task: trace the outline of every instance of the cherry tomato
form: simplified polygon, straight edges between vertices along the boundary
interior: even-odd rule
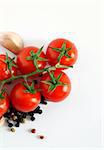
[[[57,64],[59,61],[61,65],[70,66],[71,66],[76,62],[77,58],[77,50],[74,44],[71,42],[65,39],[60,39],[62,38],[54,40],[48,45],[48,47],[46,53],[46,55],[50,64],[53,66]]]
[[[48,73],[43,74],[43,75],[40,81],[40,88],[43,96],[48,100],[54,102],[58,102],[63,100],[69,95],[71,88],[71,84],[70,80],[67,75],[63,72],[59,70],[54,70],[56,71],[52,71],[50,76],[50,74]],[[54,78],[55,81],[53,83],[53,80],[51,79]],[[53,77],[51,78],[51,76],[52,76]]]
[[[30,89],[32,91],[28,91],[30,90],[26,88],[22,83],[17,83],[19,84],[16,84],[11,92],[10,96],[12,105],[13,105],[13,107],[19,111],[24,112],[28,112],[32,111],[37,107],[40,102],[41,96],[40,97],[40,92],[36,91],[35,89],[35,92],[32,84],[32,89]],[[30,81],[28,84],[30,85]],[[29,87],[31,88],[31,86]]]
[[[4,80],[10,78],[11,76],[11,74],[16,75],[17,74],[17,70],[16,65],[13,61],[14,60],[5,55],[1,54],[0,57],[0,80]],[[9,67],[11,67],[11,72],[9,68]]]
[[[47,59],[46,61],[46,57],[44,53],[44,52],[41,51],[42,49],[43,48],[39,49],[36,47],[25,47],[19,54],[17,57],[17,63],[20,69],[20,70],[23,74],[27,74],[32,72],[36,70],[36,65],[37,67],[37,68],[42,69],[45,67],[46,63]]]
[[[1,96],[1,92],[0,95],[0,117],[2,117],[7,111],[9,107],[9,98],[6,92],[4,92]]]

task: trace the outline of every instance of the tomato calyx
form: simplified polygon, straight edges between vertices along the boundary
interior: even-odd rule
[[[27,81],[25,84],[24,82],[22,83],[23,85],[26,89],[27,90],[23,90],[27,93],[30,93],[35,94],[36,92],[35,88],[34,87],[34,82],[32,82],[30,86]]]
[[[4,99],[6,97],[3,95],[6,89],[2,89],[0,93],[0,99]]]
[[[38,61],[47,61],[47,59],[45,58],[40,57],[40,55],[42,51],[44,46],[42,46],[35,54],[33,50],[30,51],[30,56],[26,56],[28,57],[25,59],[29,60],[33,60],[34,66],[37,68],[35,69],[39,69],[38,66]]]
[[[14,56],[11,60],[10,58],[9,60],[8,53],[6,53],[6,59],[4,61],[7,65],[7,67],[10,71],[12,75],[12,69],[13,65],[15,67],[17,67],[17,65],[13,63],[15,62],[13,62],[15,58]]]
[[[64,42],[61,47],[62,48],[59,48],[49,47],[56,51],[60,53],[57,59],[58,59],[58,61],[59,63],[61,59],[64,55],[65,56],[69,58],[71,58],[71,57],[68,53],[68,51],[72,49],[72,47],[68,48],[66,48],[66,43]]]
[[[41,81],[41,82],[49,85],[48,92],[52,92],[51,93],[55,90],[57,86],[65,86],[66,84],[60,81],[61,77],[62,77],[62,73],[59,74],[57,78],[56,76],[55,78],[53,70],[52,72],[48,71],[49,74],[51,78],[51,80],[45,81]]]
[[[57,68],[73,68],[73,66],[70,66],[62,65],[59,63],[58,63],[54,66]]]

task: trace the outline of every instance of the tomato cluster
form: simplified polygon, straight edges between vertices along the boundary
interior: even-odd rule
[[[51,42],[48,46],[46,51],[46,55],[43,51],[43,47],[39,48],[35,47],[24,47],[21,51],[17,56],[17,58],[16,62],[14,62],[14,58],[10,58],[6,52],[6,55],[0,54],[0,80],[1,84],[0,88],[0,117],[8,110],[10,103],[11,103],[13,107],[19,111],[24,112],[29,112],[33,110],[37,107],[40,102],[42,94],[48,101],[57,102],[64,100],[69,94],[71,90],[71,83],[69,77],[61,70],[71,67],[76,62],[77,58],[77,50],[74,44],[71,42],[65,39],[56,39]],[[12,90],[9,96],[7,93],[8,93],[4,88],[5,84],[10,81],[14,80],[19,78],[23,78],[23,82],[20,82],[15,85]],[[30,83],[30,79],[35,80],[33,79],[38,79],[38,84],[34,84],[33,80]],[[19,75],[18,73],[19,70]]]

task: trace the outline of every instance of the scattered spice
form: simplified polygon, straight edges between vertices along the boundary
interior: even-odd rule
[[[11,128],[11,132],[15,132],[15,129],[13,128]]]
[[[41,114],[42,112],[43,111],[39,108],[41,107],[39,106],[34,110],[30,112],[26,113],[24,112],[20,112],[16,110],[16,109],[11,106],[10,107],[8,111],[4,116],[6,119],[6,121],[8,125],[9,128],[10,126],[10,128],[14,126],[17,127],[19,127],[21,123],[25,123],[27,117],[30,118],[31,121],[34,121],[35,119],[34,115],[37,114]]]
[[[13,127],[13,124],[12,123],[8,123],[9,128],[10,127]]]
[[[39,135],[40,140],[41,139],[44,139],[44,136],[43,135]]]
[[[36,133],[36,129],[32,129],[31,132],[32,133]]]
[[[20,122],[23,123],[25,123],[25,119],[24,118],[20,118]]]
[[[35,119],[36,118],[32,116],[31,119],[31,121],[34,121]]]
[[[28,117],[31,121],[35,121],[35,114],[42,114],[43,111],[41,109],[39,105],[35,110],[34,110],[30,112],[24,113],[26,112],[21,112],[16,110],[14,107],[10,106],[9,110],[7,112],[4,116],[6,120],[8,127],[9,127],[12,129],[10,130],[14,130],[16,129],[12,128],[11,127],[15,126],[13,127],[20,127],[21,122],[22,123],[26,123],[25,122]],[[44,97],[42,95],[41,98],[41,102],[39,103],[44,104],[46,105],[47,103]],[[11,131],[13,132],[15,131],[13,131]]]
[[[16,118],[17,120],[17,116],[13,115],[12,118],[15,122]]]
[[[20,123],[18,121],[15,125],[15,127],[19,127],[20,125]]]

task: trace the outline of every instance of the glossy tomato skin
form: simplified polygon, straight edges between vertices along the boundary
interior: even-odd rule
[[[26,47],[22,49],[22,50],[17,57],[17,63],[20,69],[20,70],[23,74],[27,74],[32,72],[36,70],[36,69],[33,63],[33,60],[29,60],[25,59],[29,56],[30,56],[30,52],[31,50],[34,51],[35,54],[39,49],[36,47]],[[46,65],[46,61],[38,61],[38,65],[39,69],[43,69]],[[44,53],[45,52],[41,52],[40,57],[45,58],[46,58],[46,57]]]
[[[6,56],[2,54],[0,56],[0,80],[4,80],[7,79],[11,77],[11,73],[7,66],[7,65],[4,61],[6,60]],[[12,67],[12,73],[13,75],[17,75],[17,68],[13,66]],[[9,57],[9,59],[10,59],[10,58]]]
[[[51,48],[61,48],[63,43],[66,43],[66,48],[70,48],[72,49],[68,51],[68,54],[72,57],[70,58],[66,57],[68,56],[63,56],[61,59],[60,64],[62,65],[71,66],[76,62],[78,55],[77,49],[73,43],[65,39],[61,38],[54,40],[48,45],[48,47],[46,53],[46,55],[50,64],[53,66],[58,63],[58,60],[57,59],[59,55],[59,52],[56,51]]]
[[[51,80],[51,79],[48,73],[43,74],[43,75],[40,82],[40,88],[43,96],[48,100],[54,102],[59,102],[64,100],[69,94],[71,90],[71,84],[70,80],[67,75],[63,72],[59,70],[58,70],[54,71],[55,78],[56,76],[57,78],[59,74],[62,73],[62,75],[60,79],[61,82],[67,84],[63,86],[61,85],[62,86],[57,86],[55,90],[53,92],[49,92],[48,89],[49,89],[49,85],[42,82],[42,81],[46,81]]]
[[[2,95],[5,97],[1,99],[0,97],[0,117],[2,117],[7,111],[9,107],[9,98],[6,92]]]
[[[25,91],[27,89],[20,83],[19,83],[15,85],[10,95],[11,102],[14,108],[18,110],[19,111],[24,112],[28,112],[32,111],[37,107],[40,102],[41,97],[39,92],[37,90],[35,94],[30,93]]]

